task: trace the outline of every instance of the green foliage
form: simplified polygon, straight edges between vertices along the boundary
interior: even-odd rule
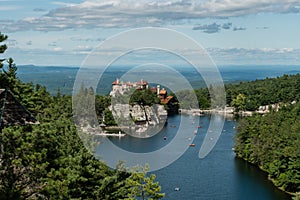
[[[235,108],[236,111],[245,111],[246,109],[246,96],[243,94],[238,94],[236,98],[232,100],[231,105],[231,106]]]
[[[136,180],[134,175],[120,170],[112,170],[89,153],[78,136],[76,128],[72,121],[71,96],[62,96],[60,97],[53,97],[53,101],[45,109],[38,111],[39,115],[40,125],[36,125],[20,127],[17,126],[5,128],[0,138],[0,142],[3,146],[3,150],[1,154],[0,177],[0,199],[25,199],[29,198],[34,199],[99,199],[103,200],[126,199],[134,191],[125,185],[132,180]],[[154,195],[157,190],[155,183],[146,195]],[[151,179],[144,179],[150,183],[153,179],[153,175]]]
[[[154,104],[158,104],[160,103],[160,99],[158,98],[156,93],[152,92],[150,89],[147,89],[143,90],[135,90],[130,97],[129,104],[132,105],[136,104],[144,106],[152,106]]]
[[[294,196],[296,197],[291,198],[294,200],[300,200],[300,193],[298,193]]]
[[[5,52],[7,48],[7,45],[5,44],[1,44],[1,43],[5,41],[8,37],[0,32],[0,55],[1,54]],[[0,70],[3,66],[3,63],[2,62],[6,59],[1,59],[0,57]]]
[[[201,88],[196,90],[195,91],[198,101],[199,107],[201,109],[207,109],[211,107],[210,95],[208,89],[206,88]]]
[[[257,110],[259,106],[264,105],[268,105],[281,102],[284,103],[289,103],[295,100],[300,100],[300,74],[295,75],[285,75],[280,77],[274,78],[268,78],[264,80],[257,80],[249,82],[241,82],[238,84],[229,84],[225,85],[226,97],[226,104],[236,107],[236,111],[242,110],[246,110],[253,111]],[[201,109],[208,109],[212,106],[218,105],[222,98],[220,91],[219,93],[220,88],[214,88],[215,96],[212,96],[209,92],[208,88],[201,88],[194,91],[188,91],[186,90],[175,93],[182,109],[191,109],[199,107]],[[196,100],[194,94],[196,94],[197,99]],[[198,105],[197,105],[193,102],[198,102]],[[213,88],[210,88],[211,92]]]
[[[118,125],[117,124],[115,120],[111,111],[107,108],[108,109],[105,109],[103,113],[104,113],[104,124],[110,126]]]
[[[97,95],[96,96],[95,103],[97,115],[101,115],[104,111],[106,109],[111,105],[111,97],[108,95],[103,96]]]
[[[235,151],[238,157],[240,157],[260,167],[269,173],[270,178],[274,181],[275,185],[282,188],[287,191],[294,192],[300,191],[300,116],[300,101],[297,104],[284,107],[277,112],[271,112],[263,116],[259,115],[255,115],[251,117],[245,118],[239,121],[238,132],[236,138],[236,142]]]
[[[245,103],[245,109],[252,111],[256,110],[259,106],[264,105],[268,105],[281,102],[285,103],[289,103],[295,100],[300,100],[300,74],[295,75],[284,75],[280,77],[272,78],[268,78],[264,80],[259,80],[248,82],[242,82],[238,84],[230,84],[226,85],[226,92],[227,96],[226,99],[228,105],[232,104],[232,101],[237,98],[237,96],[241,94],[246,95],[247,99]]]
[[[72,104],[74,112],[74,116],[76,124],[81,126],[85,126],[89,125],[93,127],[98,123],[97,115],[95,111],[95,100],[94,89],[91,87],[86,89],[84,85],[82,85],[80,90],[77,95],[76,93],[73,97],[73,104]]]
[[[36,116],[40,123],[39,125],[17,126],[5,127],[2,131],[0,137],[0,199],[93,199],[106,200],[125,199],[131,194],[131,190],[125,187],[126,183],[133,179],[133,175],[123,171],[113,170],[98,160],[85,148],[73,121],[72,100],[72,96],[63,96],[59,93],[55,96],[51,96],[45,87],[38,85],[34,86],[30,83],[23,83],[18,79],[16,74],[17,68],[12,59],[8,59],[8,66],[4,68],[1,60],[0,87],[7,87],[21,103]],[[94,94],[93,88],[86,89],[82,88],[79,98],[73,104],[78,106],[77,114],[84,118],[90,118],[90,112],[93,108]],[[110,103],[109,97],[96,97],[97,107],[102,112]],[[0,54],[5,51],[7,45],[0,45]],[[7,37],[0,33],[0,42],[4,41]],[[86,107],[80,108],[82,101],[87,101]],[[148,190],[154,189],[153,192],[157,191],[157,187],[153,187]]]
[[[159,193],[161,192],[161,188],[158,183],[159,182],[155,182],[156,175],[152,174],[149,176],[147,176],[147,172],[149,171],[149,167],[147,164],[144,169],[143,167],[140,173],[137,167],[131,174],[131,175],[126,181],[125,187],[129,189],[128,197],[124,199],[129,200],[133,200],[137,198],[152,200],[157,200],[162,198],[166,195],[163,193]]]
[[[45,183],[40,183],[41,176],[45,174],[49,163],[45,159],[47,152],[46,148],[41,149],[38,145],[39,141],[37,135],[33,132],[29,132],[25,129],[31,129],[31,127],[11,127],[3,130],[0,140],[3,149],[1,157],[0,176],[0,199],[15,199],[35,197],[43,197],[41,191],[45,185]],[[26,136],[23,135],[24,132],[27,132]]]
[[[183,109],[194,109],[198,108],[198,104],[199,104],[200,108],[203,104],[197,101],[200,99],[197,100],[198,94],[196,97],[195,91],[188,90],[184,90],[179,92],[178,93],[177,91],[176,96],[180,104],[180,108]],[[200,97],[200,92],[198,92],[198,93]]]

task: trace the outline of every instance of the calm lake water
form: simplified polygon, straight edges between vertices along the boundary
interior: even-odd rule
[[[154,172],[157,176],[157,179],[162,187],[162,191],[166,193],[165,199],[170,200],[179,200],[183,199],[194,200],[248,200],[287,200],[292,198],[279,190],[267,179],[267,175],[255,167],[242,160],[236,158],[232,149],[234,145],[233,139],[236,133],[235,128],[236,122],[229,119],[225,121],[224,127],[221,135],[217,143],[211,152],[203,159],[198,159],[198,153],[205,136],[208,132],[208,125],[210,121],[210,116],[199,117],[199,116],[176,115],[169,117],[168,124],[161,132],[150,138],[144,139],[139,139],[128,136],[121,138],[111,138],[112,142],[126,150],[137,152],[149,152],[163,147],[175,137],[179,124],[182,119],[191,121],[190,126],[195,128],[197,124],[192,123],[199,118],[201,127],[198,132],[193,141],[196,147],[188,147],[187,151],[177,160],[170,165],[166,167]],[[179,188],[179,191],[175,191],[175,188]]]

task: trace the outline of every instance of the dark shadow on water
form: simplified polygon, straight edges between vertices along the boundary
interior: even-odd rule
[[[283,193],[283,192],[276,188],[270,180],[268,180],[268,175],[257,167],[252,164],[245,161],[239,158],[235,158],[234,160],[237,176],[236,176],[238,185],[243,185],[243,186],[240,190],[241,199],[252,199],[255,193],[256,198],[254,199],[269,200],[290,200],[291,196],[287,194]]]

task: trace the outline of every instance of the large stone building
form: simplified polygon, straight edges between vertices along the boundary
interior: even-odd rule
[[[110,93],[110,95],[114,97],[119,94],[122,95],[127,91],[132,88],[139,89],[148,89],[149,86],[147,81],[141,80],[137,82],[126,82],[119,80],[121,79],[116,79],[112,84],[112,89]]]
[[[126,82],[119,80],[121,79],[116,79],[112,84],[112,89],[110,93],[110,95],[114,97],[117,95],[122,95],[127,91],[132,88],[141,90],[145,89],[149,89],[149,85],[147,81],[141,79],[140,81],[136,82]],[[151,87],[150,91],[151,90],[154,94],[155,92],[160,99],[161,103],[161,104],[166,105],[169,110],[167,111],[170,113],[174,113],[178,112],[178,103],[174,97],[168,94],[167,90],[165,88],[161,88],[159,84],[155,87]]]

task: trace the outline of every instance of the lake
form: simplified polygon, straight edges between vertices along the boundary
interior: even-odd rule
[[[185,153],[178,159],[167,167],[154,171],[160,184],[162,186],[162,190],[166,195],[164,199],[173,200],[183,199],[196,200],[202,199],[217,200],[239,200],[243,199],[256,200],[289,200],[290,196],[279,190],[267,179],[267,175],[256,167],[240,159],[237,159],[232,149],[234,145],[234,137],[236,133],[234,128],[237,124],[233,119],[226,119],[224,125],[223,130],[213,150],[204,158],[200,160],[198,156],[199,150],[206,134],[208,134],[208,125],[210,121],[210,116],[201,116],[175,115],[168,118],[168,123],[164,129],[153,137],[145,139],[140,139],[127,136],[121,138],[109,138],[113,143],[126,150],[134,152],[150,152],[162,148],[174,139],[179,125],[182,120],[190,121],[190,128],[186,127],[187,133],[194,129],[198,125],[193,123],[200,119],[199,125],[201,126],[194,138],[193,142],[196,147],[188,147]],[[175,191],[175,188],[179,188],[179,191]]]

